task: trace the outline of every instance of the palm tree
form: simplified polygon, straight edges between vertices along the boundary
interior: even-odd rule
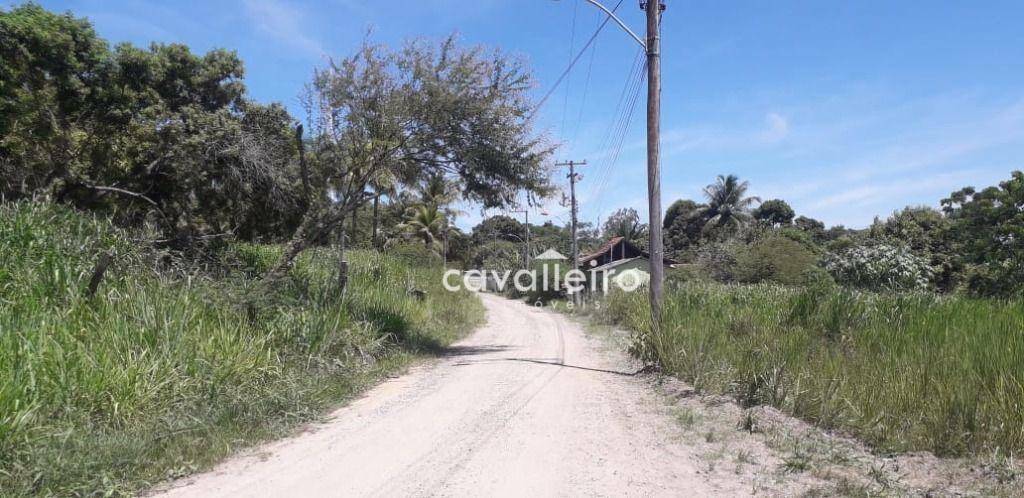
[[[761,200],[757,197],[745,197],[750,184],[746,181],[740,181],[736,175],[729,175],[719,175],[716,182],[704,188],[703,192],[708,201],[708,206],[701,208],[700,212],[706,220],[704,227],[705,231],[720,227],[728,227],[733,228],[743,225],[751,219],[750,210],[752,204]]]
[[[459,194],[456,188],[441,174],[436,174],[429,177],[425,183],[419,188],[420,200],[421,204],[427,206],[433,206],[442,212],[447,218],[452,219],[464,213],[456,209],[450,207],[450,205],[458,200]]]
[[[447,226],[447,222],[445,216],[434,206],[417,206],[410,209],[405,222],[400,225],[402,229],[411,235],[423,241],[428,250],[437,250],[443,233]]]

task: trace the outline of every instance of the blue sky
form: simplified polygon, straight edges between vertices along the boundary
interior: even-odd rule
[[[987,186],[1009,177],[1010,170],[1024,168],[1024,1],[757,1],[667,0],[663,37],[663,196],[665,206],[679,197],[699,198],[701,189],[721,173],[734,173],[751,182],[751,192],[764,198],[784,197],[800,213],[834,224],[861,227],[908,204],[938,205],[938,200],[964,185]],[[200,52],[217,47],[236,49],[246,64],[248,89],[257,100],[283,102],[301,117],[297,96],[313,69],[328,57],[349,55],[365,37],[395,46],[412,37],[438,38],[457,31],[465,43],[497,46],[521,57],[535,69],[538,96],[544,93],[567,65],[571,47],[578,49],[599,24],[600,12],[582,0],[301,0],[167,1],[80,0],[40,2],[48,8],[91,17],[101,35],[112,42],[184,42]],[[618,207],[630,206],[647,213],[642,94],[617,159],[606,139],[638,45],[610,24],[568,79],[540,111],[539,128],[561,145],[557,159],[588,159],[580,189],[582,219],[597,222]],[[533,210],[531,221],[549,218],[560,224],[567,210],[553,201]],[[643,14],[633,0],[625,0],[619,12],[638,33],[643,29]],[[459,225],[473,224],[482,214],[471,206]]]

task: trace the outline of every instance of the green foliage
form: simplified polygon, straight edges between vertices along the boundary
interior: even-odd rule
[[[719,175],[715,183],[705,187],[704,194],[707,199],[707,207],[701,209],[702,216],[705,220],[704,231],[711,232],[728,233],[745,224],[751,219],[750,206],[759,201],[758,197],[747,197],[746,193],[749,187],[749,183],[745,181],[740,181],[736,175]]]
[[[511,270],[512,271],[523,268],[523,244],[500,240],[480,244],[472,255],[469,266],[473,269],[502,271]]]
[[[428,247],[421,243],[410,242],[408,243],[398,243],[388,246],[385,251],[388,256],[410,266],[434,267],[440,268],[443,262],[440,254],[433,247]]]
[[[895,213],[884,222],[877,222],[868,229],[868,236],[870,240],[905,246],[916,256],[926,259],[933,270],[932,283],[939,291],[952,291],[958,283],[962,265],[952,245],[950,220],[940,212],[930,207],[919,207],[908,207]]]
[[[425,247],[432,251],[438,252],[442,250],[441,243],[443,232],[446,228],[447,220],[437,207],[432,205],[425,205],[412,208],[400,228],[412,237],[421,241]]]
[[[697,283],[680,285],[666,296],[660,335],[652,335],[646,294],[613,294],[602,310],[606,318],[637,331],[634,352],[660,364],[666,372],[691,382],[701,391],[732,395],[746,404],[769,404],[820,425],[855,435],[882,451],[932,451],[940,455],[1019,454],[1024,448],[1024,410],[1024,361],[1024,308],[1021,304],[924,294],[867,294],[830,286],[816,286],[803,290],[769,285],[737,286]]]
[[[754,219],[761,221],[771,226],[780,226],[790,224],[793,220],[795,213],[791,206],[783,200],[779,199],[773,199],[764,202],[752,212]]]
[[[800,285],[805,283],[809,275],[817,266],[818,257],[803,244],[787,237],[776,235],[768,235],[739,250],[735,257],[736,263],[735,274],[737,281],[749,283],[772,282],[787,285]]]
[[[906,247],[883,244],[871,244],[852,247],[840,253],[829,254],[824,261],[824,266],[839,283],[862,289],[902,291],[913,290],[924,290],[928,288],[933,271],[925,259],[915,255]]]
[[[119,222],[154,224],[170,244],[180,248],[194,243],[199,236],[234,231],[249,237],[266,234],[279,235],[286,225],[295,221],[297,207],[288,187],[293,185],[287,174],[292,156],[290,117],[280,105],[262,106],[244,100],[243,65],[234,52],[215,50],[198,56],[181,44],[153,44],[146,50],[124,43],[112,49],[96,34],[87,20],[51,13],[33,3],[0,13],[0,52],[4,61],[0,81],[0,198],[15,199],[41,195],[85,208],[117,213]]]
[[[503,240],[511,242],[522,242],[525,238],[525,225],[514,218],[506,215],[496,215],[485,219],[472,228],[471,236],[474,244],[480,245],[497,240]]]
[[[647,238],[647,224],[641,222],[638,214],[636,210],[632,208],[625,208],[618,210],[611,214],[605,222],[602,229],[603,236],[607,239],[614,237],[621,237],[625,240],[635,243],[641,242]]]
[[[724,241],[711,241],[701,244],[696,251],[694,263],[702,274],[708,279],[725,283],[734,282],[736,278],[736,255],[743,250],[744,243],[735,237]]]
[[[201,469],[244,446],[277,436],[316,416],[382,375],[406,364],[411,355],[432,352],[461,336],[482,319],[482,307],[470,293],[449,293],[442,288],[440,265],[407,264],[391,256],[359,251],[349,253],[351,268],[348,291],[343,300],[335,290],[336,253],[321,249],[308,252],[270,294],[253,276],[262,274],[281,256],[280,246],[235,243],[223,251],[217,272],[179,265],[154,272],[161,255],[147,253],[134,241],[140,234],[122,232],[107,219],[48,204],[17,203],[0,206],[0,484],[1,494],[82,495],[132,494],[156,482]],[[95,298],[84,298],[83,290],[100,251],[112,251],[115,259]],[[410,293],[410,288],[424,291],[422,300]]]
[[[1024,173],[1014,170],[1010,179],[977,192],[972,186],[956,192],[942,201],[943,209],[951,222],[951,236],[957,252],[968,269],[966,278],[968,290],[979,295],[1010,296],[1024,294]]]
[[[828,238],[824,223],[816,219],[805,216],[800,216],[795,219],[793,223],[795,227],[809,235],[814,242],[820,244],[826,242]]]
[[[689,216],[702,206],[696,202],[689,199],[678,199],[671,204],[666,211],[663,218],[663,228],[667,230],[671,227],[676,218],[680,216]]]
[[[666,214],[666,230],[664,236],[666,250],[677,259],[684,260],[689,260],[688,253],[692,253],[701,240],[704,233],[704,227],[706,223],[703,213],[707,206],[688,200],[678,200],[670,208],[670,212]]]

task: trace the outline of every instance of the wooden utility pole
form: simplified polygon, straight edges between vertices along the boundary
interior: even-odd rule
[[[661,85],[660,50],[660,16],[665,7],[661,0],[649,1],[642,3],[646,11],[647,28],[646,45],[648,77],[647,128],[647,161],[650,239],[649,243],[650,265],[650,303],[652,318],[652,325],[656,331],[660,325],[664,275],[664,252],[662,226],[660,172],[660,107]]]
[[[567,162],[556,163],[556,166],[569,166],[569,171],[568,178],[570,182],[571,229],[571,237],[572,269],[578,269],[579,265],[579,255],[577,237],[577,222],[578,208],[575,191],[575,184],[579,177],[575,171],[575,166],[582,166],[587,164],[585,160],[578,162],[571,160]],[[577,294],[573,293],[573,302],[578,303],[577,298]]]
[[[530,236],[529,213],[529,209],[525,209],[521,210],[516,210],[512,212],[519,213],[524,213],[525,231],[525,241],[524,268],[529,269],[530,267],[531,254],[530,245]]]

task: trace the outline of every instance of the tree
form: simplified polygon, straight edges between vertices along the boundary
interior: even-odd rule
[[[739,249],[735,255],[735,276],[740,282],[755,283],[766,281],[771,281],[787,285],[800,285],[806,281],[810,272],[817,268],[818,256],[803,244],[781,234],[773,234],[759,239],[750,244]]]
[[[666,211],[663,221],[663,228],[667,230],[671,227],[675,219],[680,216],[687,216],[691,215],[700,208],[704,206],[690,199],[679,199],[671,204]]]
[[[783,200],[777,199],[774,199],[763,202],[760,206],[754,210],[752,214],[755,219],[776,227],[790,224],[795,216],[795,212],[789,204]]]
[[[316,127],[316,180],[321,195],[312,203],[272,275],[284,274],[298,254],[312,241],[337,228],[346,215],[368,200],[367,186],[382,176],[391,175],[404,185],[416,185],[431,177],[440,176],[460,192],[463,199],[479,202],[485,207],[501,207],[513,204],[520,190],[532,195],[545,195],[552,191],[545,162],[553,149],[532,132],[530,90],[533,77],[519,62],[499,52],[486,52],[480,48],[462,49],[452,36],[436,47],[418,40],[395,52],[366,42],[356,55],[330,63],[316,71],[305,101]]]
[[[876,244],[853,246],[839,253],[830,253],[824,260],[824,266],[837,282],[846,285],[873,290],[889,290],[893,291],[922,290],[927,289],[931,276],[932,270],[926,259],[915,255],[904,245]]]
[[[429,177],[419,188],[420,200],[425,205],[443,208],[451,204],[456,201],[458,197],[458,193],[453,184],[446,181],[443,175],[437,174]]]
[[[522,243],[525,239],[525,225],[514,218],[506,215],[497,215],[485,219],[473,228],[471,232],[471,237],[474,244],[479,245],[495,240],[504,240],[516,243]]]
[[[414,237],[420,239],[429,250],[436,251],[440,249],[440,241],[447,223],[443,214],[435,206],[420,206],[412,210],[405,222],[401,226],[402,229]]]
[[[824,223],[818,220],[804,216],[799,216],[794,221],[794,226],[802,231],[809,234],[814,242],[818,244],[821,244],[825,242],[827,236]]]
[[[761,199],[754,197],[746,197],[746,193],[749,187],[749,183],[745,181],[740,181],[736,175],[719,175],[715,183],[705,187],[704,194],[708,201],[707,206],[702,209],[702,214],[706,219],[704,230],[709,231],[719,229],[731,230],[743,225],[751,219],[750,206]]]
[[[926,259],[933,270],[933,283],[938,290],[945,291],[952,290],[957,284],[962,265],[950,237],[951,224],[949,219],[936,209],[927,206],[905,207],[882,222],[877,220],[868,231],[869,238],[879,242],[906,246],[915,255]]]
[[[100,128],[96,118],[103,114],[103,80],[110,72],[110,53],[106,42],[99,38],[87,20],[51,13],[36,4],[29,3],[5,12],[0,11],[0,103],[0,193],[6,199],[24,197],[47,191],[73,170],[81,169],[89,147],[94,144],[92,128]]]
[[[85,19],[51,13],[33,3],[0,13],[0,97],[0,196],[7,199],[41,195],[82,208],[113,212],[119,222],[152,224],[165,235],[159,243],[187,250],[200,241],[235,233],[252,238],[265,231],[280,233],[301,214],[291,188],[294,147],[289,127],[292,120],[280,105],[258,105],[245,99],[242,62],[233,51],[214,50],[198,56],[181,44],[153,44],[146,50],[122,43],[111,50]]]
[[[1013,171],[1010,179],[979,191],[970,186],[951,194],[949,198],[942,199],[942,209],[951,221],[950,239],[966,268],[968,289],[978,294],[1004,296],[1020,295],[1024,290],[1024,172]]]
[[[693,210],[680,214],[674,218],[672,223],[666,231],[665,238],[667,250],[676,258],[685,259],[685,253],[699,244],[704,233],[706,219],[702,217],[704,205],[696,204]]]
[[[636,243],[643,239],[647,233],[647,224],[641,223],[640,218],[636,210],[632,208],[624,208],[616,211],[606,220],[603,226],[603,233],[605,238],[616,237],[621,237],[625,240],[631,242]]]

